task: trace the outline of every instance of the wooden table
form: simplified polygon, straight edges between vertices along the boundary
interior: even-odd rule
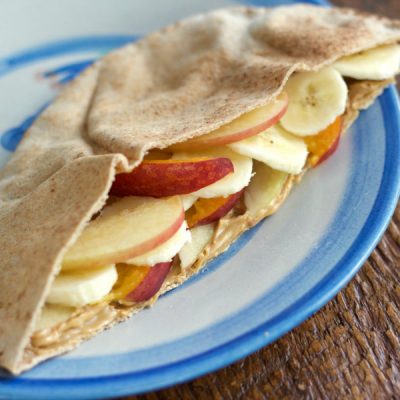
[[[387,231],[377,248],[354,279],[331,301],[321,310],[298,327],[273,344],[230,366],[187,383],[146,395],[129,397],[130,400],[141,400],[182,399],[186,400],[231,399],[378,399],[400,398],[400,205]],[[400,0],[334,0],[335,5],[351,6],[393,17],[400,18]]]

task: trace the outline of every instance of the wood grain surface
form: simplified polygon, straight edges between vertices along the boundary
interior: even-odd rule
[[[132,400],[143,400],[180,399],[184,400],[231,399],[400,399],[400,214],[400,207],[398,207],[390,225],[382,240],[358,274],[336,297],[311,318],[276,342],[230,366],[187,383],[156,392],[125,398]],[[334,4],[341,6],[350,6],[400,19],[400,0],[335,0]]]

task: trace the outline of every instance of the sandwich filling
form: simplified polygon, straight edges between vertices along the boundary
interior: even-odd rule
[[[342,58],[332,65],[315,72],[297,72],[291,76],[280,94],[270,103],[251,111],[210,133],[161,149],[151,150],[139,166],[129,173],[118,174],[113,184],[106,204],[100,213],[95,216],[64,256],[60,272],[53,282],[31,341],[32,351],[50,345],[61,338],[54,333],[60,326],[64,332],[80,324],[81,309],[93,309],[93,318],[84,321],[89,329],[99,323],[98,319],[113,320],[112,309],[103,305],[112,305],[121,309],[134,305],[150,305],[163,292],[177,285],[170,277],[200,265],[224,251],[239,234],[262,218],[275,212],[295,182],[299,180],[306,169],[316,167],[334,153],[338,146],[342,133],[356,116],[358,108],[349,108],[357,99],[359,85],[380,84],[384,87],[393,79],[400,67],[400,45],[386,45],[365,52]],[[230,229],[223,229],[229,223]]]

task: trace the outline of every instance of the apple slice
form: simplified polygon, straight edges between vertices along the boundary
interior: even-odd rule
[[[190,230],[192,237],[192,241],[184,246],[179,253],[179,257],[181,262],[181,268],[185,269],[191,266],[198,258],[201,253],[204,249],[207,244],[211,241],[214,234],[215,228],[214,224],[209,224],[207,225],[202,225],[194,227]]]
[[[168,262],[172,260],[172,259],[186,243],[191,239],[189,230],[187,230],[187,224],[185,220],[179,229],[173,236],[163,243],[150,251],[125,261],[126,264],[141,265],[154,265],[159,263]]]
[[[245,190],[244,197],[244,202],[247,209],[250,214],[255,215],[261,210],[266,208],[272,204],[278,197],[281,193],[284,186],[290,174],[275,170],[263,163],[259,162],[254,162],[254,170],[255,174],[252,179],[249,185]]]
[[[112,186],[110,193],[116,196],[128,196],[132,195],[143,196],[162,197],[192,193],[202,188],[220,180],[233,172],[234,168],[230,159],[222,157],[209,158],[211,157],[196,158],[192,158],[181,160],[177,159],[169,160],[145,160],[130,173],[126,173],[118,174]]]
[[[202,198],[198,200],[194,203],[193,207],[186,212],[186,218],[189,228],[199,225],[209,224],[216,221],[221,218],[229,212],[241,198],[243,190],[239,192],[226,197],[219,197],[207,199]]]
[[[77,240],[65,255],[62,264],[62,270],[92,268],[122,262],[145,253],[162,244],[175,234],[181,226],[184,220],[184,213],[180,197],[176,196],[163,199],[157,199],[149,197],[136,197],[132,196],[119,199],[105,207],[99,217],[89,223]]]
[[[150,268],[148,272],[144,278],[136,288],[124,298],[129,301],[140,302],[147,301],[157,293],[161,287],[172,266],[172,262],[166,262],[157,264]]]
[[[288,95],[283,91],[278,97],[267,104],[244,114],[227,124],[207,134],[170,146],[169,150],[176,151],[186,151],[207,149],[212,146],[218,146],[232,143],[257,134],[267,129],[278,122],[286,112],[288,105]]]
[[[198,197],[207,198],[212,198],[222,196],[227,196],[238,192],[248,185],[252,174],[252,159],[241,155],[233,151],[226,147],[209,148],[208,150],[194,153],[175,153],[172,158],[181,160],[184,159],[190,159],[194,157],[221,157],[230,159],[234,168],[234,172],[226,176],[213,184],[206,186],[190,194]]]
[[[340,115],[334,122],[325,129],[316,135],[304,137],[305,142],[310,153],[309,158],[309,162],[311,166],[315,167],[331,156],[335,151],[338,147],[342,130],[343,119]]]

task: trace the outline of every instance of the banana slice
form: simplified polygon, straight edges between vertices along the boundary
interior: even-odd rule
[[[194,196],[205,198],[210,198],[222,196],[227,196],[236,193],[248,185],[252,174],[252,159],[239,154],[226,147],[215,147],[203,151],[184,153],[174,153],[172,159],[191,159],[199,157],[227,157],[232,161],[234,168],[234,172],[217,181],[212,184],[190,194]]]
[[[191,229],[192,241],[184,246],[179,253],[179,257],[181,261],[181,267],[184,269],[192,265],[197,259],[205,247],[210,241],[214,233],[214,224],[207,224],[198,226]]]
[[[117,271],[114,265],[98,268],[100,269],[87,270],[83,272],[63,273],[57,276],[52,285],[46,302],[52,304],[57,304],[66,306],[79,307],[99,301],[110,292],[118,277]]]
[[[377,48],[339,59],[333,66],[336,69],[344,76],[357,79],[380,80],[388,79],[393,77],[400,71],[400,45],[395,45],[378,46]]]
[[[41,313],[37,321],[35,326],[34,331],[45,329],[55,325],[68,319],[72,314],[75,310],[75,308],[60,305],[46,304],[41,311]]]
[[[247,209],[250,214],[255,215],[260,211],[272,205],[278,198],[282,192],[282,190],[289,176],[288,174],[281,171],[277,171],[267,166],[266,164],[255,162],[254,167],[255,176],[252,179],[249,185],[245,190],[244,197],[244,202]]]
[[[178,231],[169,239],[163,243],[159,246],[146,253],[136,257],[135,257],[123,263],[144,266],[152,266],[158,263],[162,263],[171,261],[172,259],[187,242],[190,242],[191,238],[190,232],[187,228],[187,223],[184,221]]]
[[[292,76],[286,84],[285,89],[289,97],[289,104],[287,112],[282,118],[280,122],[285,129],[294,134],[300,136],[315,135],[328,126],[340,115],[344,113],[346,106],[348,90],[345,82],[339,72],[332,67],[328,67],[316,72],[301,72]]]
[[[294,174],[300,173],[306,161],[308,153],[306,144],[303,140],[292,135],[279,125],[276,125],[259,134],[231,144],[228,147],[240,154],[252,158],[268,165],[272,168],[281,171]]]

